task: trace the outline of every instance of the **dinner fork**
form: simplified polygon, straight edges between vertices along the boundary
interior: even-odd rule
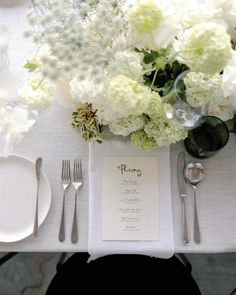
[[[70,161],[68,160],[64,160],[63,159],[62,164],[61,183],[64,191],[63,196],[63,202],[62,209],[60,226],[59,235],[59,241],[61,241],[61,242],[65,240],[65,198],[67,190],[69,187],[71,183],[70,168]]]
[[[77,220],[77,199],[78,191],[82,184],[82,166],[81,159],[75,159],[74,162],[73,178],[73,182],[72,183],[75,189],[75,200],[74,209],[73,222],[72,226],[71,239],[72,243],[76,243],[78,241],[78,237]]]

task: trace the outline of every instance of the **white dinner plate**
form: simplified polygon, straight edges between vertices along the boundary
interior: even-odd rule
[[[36,202],[37,183],[34,162],[24,157],[16,155],[10,155],[8,158],[0,157],[0,242],[14,242],[25,238],[33,233],[33,227]],[[38,213],[39,225],[42,224],[48,213],[51,202],[51,190],[49,182],[44,172],[42,172],[39,193],[39,202]]]

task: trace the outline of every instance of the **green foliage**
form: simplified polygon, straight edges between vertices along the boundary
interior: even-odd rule
[[[189,68],[185,65],[180,63],[176,60],[172,61],[168,60],[168,54],[169,49],[161,49],[158,51],[148,51],[144,49],[141,51],[144,55],[143,62],[151,66],[151,70],[149,72],[148,69],[144,75],[145,84],[152,88],[152,90],[159,92],[160,96],[165,96],[169,94],[173,89],[174,83],[176,79],[180,74]],[[178,91],[182,91],[185,89],[184,83],[178,85],[179,89]]]
[[[145,64],[147,64],[154,63],[156,58],[160,57],[159,56],[158,52],[156,51],[150,51],[150,52],[145,50],[144,48],[142,51],[144,55],[144,59],[143,60]]]
[[[30,62],[27,62],[24,66],[24,68],[28,70],[29,72],[33,72],[37,70],[38,69],[38,65]]]

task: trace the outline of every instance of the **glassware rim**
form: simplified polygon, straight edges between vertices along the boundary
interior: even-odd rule
[[[222,148],[227,145],[227,144],[229,140],[230,134],[229,129],[225,122],[221,119],[215,116],[203,116],[202,118],[202,122],[199,126],[194,129],[193,129],[190,131],[192,134],[194,138],[194,131],[196,131],[196,129],[200,128],[203,123],[204,125],[205,120],[203,119],[208,118],[213,118],[219,121],[224,126],[227,131],[227,137],[224,144]],[[194,140],[199,147],[201,147],[201,146],[196,139],[195,137]],[[208,152],[216,152],[219,150],[208,150]]]

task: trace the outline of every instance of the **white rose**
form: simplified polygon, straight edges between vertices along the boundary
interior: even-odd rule
[[[236,96],[236,53],[234,50],[232,53],[232,57],[228,64],[224,69],[222,77],[222,86],[224,94],[225,97],[232,96],[230,95]]]
[[[227,27],[227,32],[230,34],[232,39],[236,41],[236,32],[235,28],[236,18],[236,1],[234,0],[208,0],[206,4],[206,11],[212,11],[212,17],[219,20],[223,20],[227,23],[228,29]]]
[[[221,98],[220,98],[213,101],[212,100],[208,106],[207,115],[208,113],[208,115],[217,117],[224,121],[226,121],[232,119],[234,116],[234,111],[235,109],[229,99]]]

